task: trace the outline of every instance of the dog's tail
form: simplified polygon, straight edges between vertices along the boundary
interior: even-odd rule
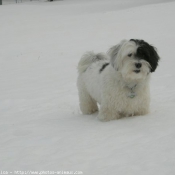
[[[108,58],[108,57],[105,53],[101,53],[95,54],[96,53],[89,51],[91,52],[86,52],[81,58],[78,64],[78,69],[77,67],[79,74],[80,74],[86,71],[87,68],[93,63],[97,61],[103,60],[107,60]]]

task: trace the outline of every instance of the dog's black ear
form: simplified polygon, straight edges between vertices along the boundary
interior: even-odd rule
[[[158,65],[158,63],[160,59],[160,58],[157,52],[157,49],[143,40],[132,39],[129,41],[134,41],[138,47],[136,54],[136,55],[138,58],[146,60],[150,65],[151,66],[150,71],[150,72],[154,72],[156,69]]]
[[[138,47],[137,52],[138,57],[140,57],[144,59],[145,59],[148,63],[149,61],[150,67],[151,65],[150,72],[154,72],[156,69],[158,65],[158,63],[160,59],[159,54],[158,56],[157,50],[156,48],[152,46],[147,43],[144,43],[144,44]]]
[[[150,45],[149,47],[150,57],[148,61],[150,63],[151,67],[151,72],[154,72],[156,69],[158,65],[158,63],[160,59],[159,54],[158,56],[157,49],[156,48]]]
[[[116,64],[115,64],[117,56],[121,47],[126,41],[127,40],[122,40],[119,44],[112,47],[108,50],[107,54],[108,54],[110,58],[110,62],[113,67],[117,70],[118,70],[118,68],[114,66],[116,66]]]

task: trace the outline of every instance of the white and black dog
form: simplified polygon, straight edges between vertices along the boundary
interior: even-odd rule
[[[103,121],[118,119],[124,116],[144,115],[149,112],[150,98],[149,82],[151,73],[155,71],[158,65],[159,57],[157,53],[155,48],[143,40],[132,39],[130,40],[122,40],[119,44],[114,46],[110,48],[107,54],[102,53],[96,54],[92,52],[88,52],[82,56],[79,62],[78,66],[78,70],[79,74],[77,84],[79,93],[80,107],[83,114],[91,114],[98,111],[97,103],[101,106],[99,111],[98,118]]]

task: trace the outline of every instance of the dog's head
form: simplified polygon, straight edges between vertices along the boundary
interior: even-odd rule
[[[113,66],[115,70],[120,72],[123,78],[132,80],[135,79],[137,80],[146,78],[149,73],[155,71],[158,65],[159,57],[159,56],[156,51],[155,47],[152,46],[143,40],[132,39],[130,40],[123,40],[117,45],[116,45],[109,49],[108,53],[111,59],[110,62],[112,66]]]

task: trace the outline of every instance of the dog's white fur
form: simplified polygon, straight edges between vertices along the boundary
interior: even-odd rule
[[[103,121],[118,119],[124,116],[143,115],[147,114],[149,112],[150,96],[149,88],[150,70],[150,66],[148,62],[144,60],[138,60],[134,58],[134,53],[136,52],[137,46],[133,41],[123,40],[118,45],[114,46],[109,50],[107,54],[99,53],[101,54],[95,54],[92,52],[88,52],[84,55],[82,57],[78,65],[78,69],[79,73],[77,84],[79,93],[80,107],[83,114],[91,114],[98,111],[98,107],[97,103],[101,106],[99,111],[98,118]],[[135,63],[141,63],[142,66],[139,73],[134,72],[135,68]],[[108,65],[100,72],[100,70],[105,63],[111,63]],[[131,93],[134,92],[135,96],[131,99]]]

